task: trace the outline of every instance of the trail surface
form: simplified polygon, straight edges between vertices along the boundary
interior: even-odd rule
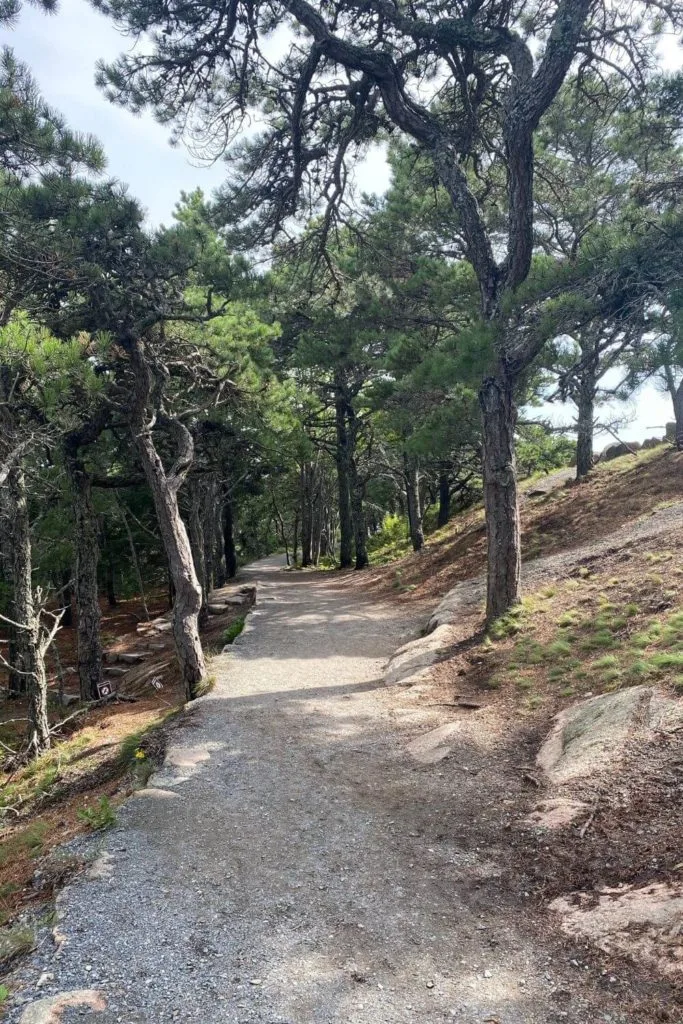
[[[145,792],[127,802],[90,876],[68,887],[60,896],[58,930],[65,939],[58,951],[47,937],[23,973],[28,1001],[86,989],[91,1006],[65,1010],[62,1020],[151,1024],[197,1020],[205,1024],[407,1024],[456,1020],[463,1024],[627,1021],[615,1002],[568,962],[574,954],[542,934],[526,911],[525,895],[502,871],[498,857],[507,842],[504,827],[509,784],[493,750],[464,739],[454,757],[437,765],[417,765],[405,750],[408,741],[439,722],[437,711],[417,709],[407,694],[388,691],[378,683],[386,658],[416,630],[401,610],[363,598],[349,577],[319,573],[285,573],[273,558],[244,573],[259,584],[258,603],[234,652],[220,658],[216,689],[188,713],[173,737],[166,764]],[[500,837],[489,847],[477,846],[482,820]],[[12,1021],[41,1019],[15,1005]]]

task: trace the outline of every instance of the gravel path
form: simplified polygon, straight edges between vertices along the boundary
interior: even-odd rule
[[[426,724],[425,713],[400,707],[407,698],[377,684],[388,655],[412,633],[404,611],[365,600],[347,575],[283,572],[273,558],[244,573],[260,587],[257,605],[233,654],[219,658],[217,688],[189,712],[173,738],[166,765],[144,793],[128,801],[91,874],[68,887],[60,896],[58,929],[65,939],[58,951],[48,938],[21,972],[27,1001],[84,988],[100,993],[106,1009],[68,1008],[61,1020],[150,1024],[197,1020],[205,1024],[402,1024],[456,1020],[462,1024],[534,1024],[627,1021],[618,1006],[568,963],[572,953],[543,937],[525,910],[524,894],[502,881],[495,848],[478,847],[468,837],[468,822],[491,819],[503,845],[507,784],[490,750],[463,743],[453,760],[432,766],[416,765],[404,747]],[[14,1005],[9,1020],[19,1022],[26,1007]]]

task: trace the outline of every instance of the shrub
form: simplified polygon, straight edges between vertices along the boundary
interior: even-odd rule
[[[79,810],[77,815],[79,820],[84,821],[92,830],[104,830],[114,825],[116,821],[116,814],[109,800],[106,796],[102,796],[98,803],[95,807],[88,807]]]

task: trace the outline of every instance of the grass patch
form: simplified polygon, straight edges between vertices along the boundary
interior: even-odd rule
[[[42,853],[45,836],[49,826],[45,823],[37,821],[20,831],[9,836],[0,843],[0,867],[18,855],[23,853],[32,858],[38,857]]]
[[[243,630],[245,625],[245,618],[242,617],[235,620],[224,632],[222,636],[222,641],[224,645],[231,645]]]
[[[33,950],[36,940],[33,930],[24,926],[5,929],[0,932],[0,964],[4,967],[20,956],[25,955]],[[6,1000],[9,993],[3,985]]]
[[[109,800],[106,796],[102,796],[95,807],[89,807],[83,808],[78,811],[78,819],[88,826],[91,830],[104,830],[113,826],[116,822],[116,816],[115,811]]]

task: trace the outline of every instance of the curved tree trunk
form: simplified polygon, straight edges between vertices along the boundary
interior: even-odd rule
[[[346,416],[346,401],[341,388],[338,384],[335,396],[335,413],[336,443],[335,458],[337,471],[339,510],[340,549],[339,558],[340,569],[349,568],[353,565],[353,524],[351,506],[349,467],[349,443]]]
[[[66,461],[74,509],[75,525],[76,574],[75,588],[77,613],[77,636],[78,668],[81,700],[87,701],[99,698],[99,686],[102,681],[102,649],[100,623],[101,618],[98,589],[98,540],[95,514],[92,505],[91,480],[82,462],[77,455],[77,448],[67,446]]]
[[[490,622],[505,613],[520,600],[521,573],[520,526],[517,491],[514,435],[517,415],[513,392],[513,384],[502,368],[498,375],[484,380],[479,394],[483,420],[483,468],[484,500],[487,530],[488,570],[486,616]]]
[[[173,634],[187,700],[195,699],[207,674],[198,623],[202,602],[202,590],[195,569],[188,535],[178,507],[178,492],[192,463],[195,450],[191,434],[180,421],[163,418],[176,444],[178,457],[168,474],[154,444],[152,433],[153,421],[148,422],[147,415],[152,388],[152,375],[141,341],[128,338],[126,345],[135,379],[135,394],[131,409],[131,432],[144,474],[150,489],[175,591],[173,610]]]
[[[19,627],[16,631],[17,639],[17,670],[26,681],[26,690],[28,697],[28,720],[27,741],[30,756],[34,757],[50,747],[50,734],[47,710],[47,682],[39,612],[36,611],[32,586],[32,558],[27,496],[24,474],[21,468],[15,467],[9,473],[7,483],[13,520],[12,553],[13,610]]]

